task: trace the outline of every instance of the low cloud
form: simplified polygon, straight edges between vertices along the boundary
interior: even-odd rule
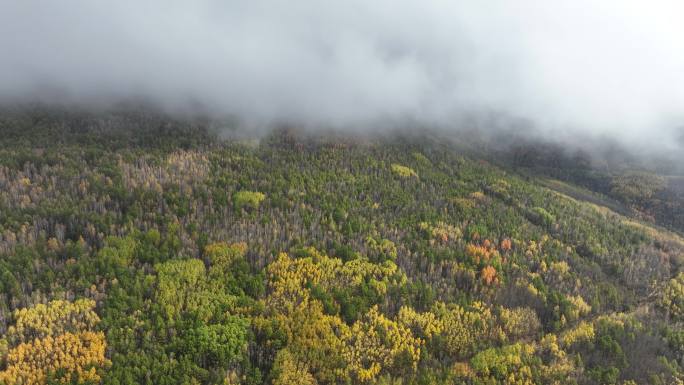
[[[37,100],[99,106],[133,98],[151,101],[170,109],[200,108],[213,114],[237,116],[246,121],[266,123],[284,121],[312,125],[365,127],[370,130],[380,121],[417,121],[424,125],[457,126],[465,114],[494,113],[529,120],[543,136],[565,138],[593,135],[616,138],[634,146],[680,147],[684,120],[684,51],[682,47],[684,3],[677,0],[536,1],[393,0],[295,1],[273,0],[121,1],[75,0],[0,0],[0,99],[6,102]]]

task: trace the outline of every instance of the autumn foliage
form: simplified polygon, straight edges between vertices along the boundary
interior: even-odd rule
[[[0,385],[48,384],[159,385],[313,385],[676,384],[684,380],[684,258],[684,240],[646,223],[648,212],[631,219],[600,205],[602,197],[586,201],[553,191],[534,176],[473,159],[480,152],[465,152],[447,141],[384,134],[357,139],[277,130],[258,139],[222,140],[201,122],[186,122],[138,113],[82,116],[43,110],[36,114],[0,115]]]
[[[67,301],[57,300],[46,304],[40,304],[32,308],[16,310],[15,315],[16,324],[8,330],[8,338],[15,346],[8,351],[5,358],[6,369],[0,372],[0,383],[9,385],[20,384],[25,385],[46,383],[48,377],[59,378],[61,382],[87,383],[100,382],[100,369],[108,365],[109,361],[105,357],[106,344],[104,333],[92,331],[100,320],[93,311],[94,300],[78,300],[72,303]]]

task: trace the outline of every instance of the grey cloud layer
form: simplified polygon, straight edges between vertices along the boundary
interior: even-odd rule
[[[212,111],[268,121],[283,119],[319,124],[362,124],[388,118],[408,118],[444,125],[460,112],[482,109],[500,111],[532,119],[549,134],[570,135],[577,130],[621,137],[634,141],[670,139],[673,128],[684,122],[684,50],[682,46],[684,3],[677,0],[538,1],[534,0],[343,0],[269,0],[121,1],[75,0],[0,0],[0,98],[12,100],[54,96],[77,103],[107,102],[132,97],[149,98],[172,108],[199,104]]]

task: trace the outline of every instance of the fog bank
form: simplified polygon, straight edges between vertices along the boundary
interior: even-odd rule
[[[682,47],[684,2],[672,0],[540,1],[352,0],[338,1],[230,0],[164,1],[0,0],[0,100],[5,103],[35,100],[98,106],[138,97],[174,110],[200,109],[215,115],[234,115],[254,125],[283,121],[312,126],[320,125],[372,130],[381,122],[413,121],[452,129],[463,123],[463,115],[499,114],[529,121],[539,135],[568,140],[578,137],[610,137],[639,148],[680,148],[684,137],[684,51]]]

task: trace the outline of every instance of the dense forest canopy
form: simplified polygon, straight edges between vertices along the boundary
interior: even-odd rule
[[[257,139],[221,139],[220,124],[200,119],[176,119],[141,111],[93,113],[35,110],[4,110],[0,116],[0,384],[314,384],[683,384],[684,372],[684,240],[675,232],[682,229],[680,215],[670,223],[642,214],[655,207],[668,179],[641,172],[614,174],[603,190],[581,178],[591,174],[587,163],[575,157],[576,174],[535,173],[542,161],[508,162],[509,156],[456,145],[459,139],[402,133],[359,136],[314,134],[281,128]]]

